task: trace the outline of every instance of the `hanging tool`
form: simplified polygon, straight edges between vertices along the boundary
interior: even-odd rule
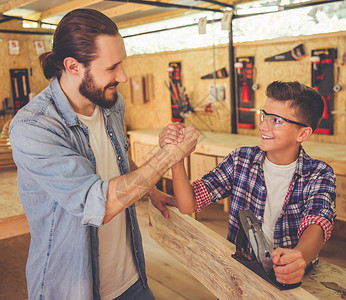
[[[201,79],[211,79],[215,78],[218,79],[227,78],[228,76],[228,74],[226,69],[225,67],[210,73],[201,77]]]
[[[310,58],[310,62],[313,64],[313,68],[316,72],[318,69],[317,64],[320,63],[321,59],[320,56],[315,55],[317,56],[313,56]]]
[[[249,87],[246,81],[244,81],[243,80],[242,85],[241,102],[251,102],[250,96]]]
[[[273,249],[267,240],[256,217],[250,209],[239,210],[238,218],[239,230],[236,241],[236,252],[231,256],[263,278],[281,290],[285,290],[294,288],[300,286],[300,282],[296,284],[282,284],[276,281],[271,254]],[[253,252],[249,251],[248,243]]]
[[[324,102],[324,110],[323,114],[322,119],[329,119],[329,115],[327,102],[325,98],[325,97],[322,96],[322,98]]]
[[[307,56],[306,55],[305,53],[303,44],[301,44],[286,52],[275,55],[271,57],[266,58],[265,61],[267,62],[286,61],[293,61],[302,59]]]
[[[241,71],[242,70],[244,66],[242,62],[236,62],[234,65],[234,67],[237,71],[238,75],[240,75]]]
[[[203,112],[212,113],[214,110],[212,106],[212,103],[207,103],[209,104],[205,104],[198,107],[193,108],[193,111],[196,112]]]
[[[336,93],[341,91],[342,90],[342,86],[337,82],[339,82],[339,78],[340,68],[338,65],[337,70],[337,81],[336,79],[337,84],[333,86],[333,91]]]

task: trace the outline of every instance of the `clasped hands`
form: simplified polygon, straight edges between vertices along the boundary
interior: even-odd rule
[[[176,162],[178,162],[186,157],[194,151],[196,147],[198,138],[199,136],[196,130],[193,126],[185,126],[179,123],[173,123],[165,127],[159,135],[159,142],[160,148],[167,149],[171,153],[172,153],[178,158]]]

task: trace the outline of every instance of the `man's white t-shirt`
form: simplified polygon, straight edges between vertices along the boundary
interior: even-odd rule
[[[288,165],[277,165],[271,162],[266,158],[263,165],[264,172],[264,176],[267,190],[267,195],[266,199],[262,229],[267,239],[271,245],[273,245],[275,224],[281,213],[295,169],[296,168],[297,160],[292,163]]]
[[[139,277],[132,250],[130,229],[126,219],[126,212],[123,211],[117,215],[108,223],[100,227],[98,231],[99,239],[99,258],[100,290],[101,300],[113,299],[119,296],[137,281]],[[96,106],[94,112],[90,117],[78,114],[78,118],[88,127],[90,145],[96,160],[96,173],[100,175],[103,181],[119,176],[120,174],[116,159],[116,155],[115,150],[106,132],[103,115],[98,105]]]

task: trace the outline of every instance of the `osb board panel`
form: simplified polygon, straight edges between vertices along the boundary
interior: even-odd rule
[[[39,61],[38,55],[36,54],[33,41],[40,40],[44,41],[46,51],[50,50],[52,46],[51,44],[52,36],[50,35],[32,35],[24,34],[4,33],[0,33],[0,58],[1,62],[0,75],[0,111],[2,108],[2,102],[5,98],[9,98],[10,103],[13,107],[13,100],[10,79],[10,69],[20,69],[22,68],[29,69],[29,76],[31,67],[32,72],[29,78],[30,89],[32,93],[37,94],[46,87],[49,83],[44,77]],[[8,40],[13,39],[19,40],[20,50],[20,55],[9,55],[8,46]],[[1,24],[0,29],[5,29],[24,30],[19,23],[8,22]]]
[[[153,74],[155,97],[148,102],[142,105],[134,105],[130,103],[130,87],[129,83],[119,85],[119,90],[124,96],[126,107],[125,121],[129,130],[133,130],[151,128],[161,128],[170,123],[171,115],[170,94],[166,84],[169,84],[168,69],[169,62],[180,61],[182,64],[182,82],[190,99],[192,106],[200,105],[208,103],[208,97],[201,102],[204,97],[209,94],[209,87],[213,80],[200,80],[200,77],[213,71],[213,56],[212,49],[199,49],[192,51],[164,52],[159,54],[134,56],[128,57],[124,62],[124,67],[128,77],[139,75]],[[198,117],[192,115],[186,119],[186,124],[193,124],[201,130],[213,130],[223,132],[230,132],[230,122],[222,120],[230,120],[229,116],[230,112],[228,101],[226,102],[220,105],[218,111],[212,114],[208,113],[198,113]],[[228,63],[225,57],[227,51],[216,51],[216,68],[226,67]],[[227,83],[230,79],[218,79],[217,84]]]
[[[170,95],[165,83],[168,79],[167,67],[169,62],[182,61],[182,81],[190,98],[191,105],[194,106],[208,103],[209,97],[200,102],[209,92],[209,86],[214,83],[214,79],[201,80],[200,77],[214,71],[213,48],[206,48],[132,56],[127,58],[124,63],[125,70],[128,76],[143,75],[150,73],[154,75],[155,99],[143,105],[131,105],[130,100],[130,93],[129,84],[119,85],[119,90],[124,96],[126,104],[125,122],[130,130],[161,128],[170,123],[171,118]],[[270,42],[266,41],[240,44],[235,45],[235,56],[255,56],[255,77],[253,81],[261,86],[255,93],[255,106],[259,108],[263,106],[265,99],[265,87],[274,80],[297,80],[309,85],[311,84],[311,67],[310,60],[311,50],[321,48],[338,48],[339,59],[335,64],[335,79],[337,66],[340,66],[339,82],[342,86],[346,86],[346,66],[341,66],[341,55],[346,51],[345,47],[346,32],[327,34],[304,37],[303,41],[299,38],[280,39]],[[200,131],[230,132],[230,103],[229,78],[216,80],[216,84],[227,84],[226,92],[227,98],[224,103],[218,103],[216,112],[211,113],[192,113],[190,117],[185,119],[185,124],[192,124]],[[346,115],[339,114],[335,116],[334,136],[313,135],[310,140],[324,142],[346,144]],[[307,57],[298,61],[276,62],[265,62],[264,59],[290,50],[303,42]],[[216,46],[215,53],[215,69],[225,67],[229,73],[228,45]],[[345,88],[335,95],[335,110],[346,110],[346,90]],[[255,130],[239,129],[238,133],[246,135],[258,135],[257,127]],[[256,115],[257,124],[260,116]]]

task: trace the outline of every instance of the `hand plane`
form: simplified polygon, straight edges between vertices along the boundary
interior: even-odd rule
[[[291,289],[299,286],[302,283],[292,284],[282,284],[276,281],[271,254],[273,249],[269,242],[267,240],[256,217],[250,209],[240,210],[238,218],[239,229],[236,241],[236,253],[232,255],[232,257],[263,278],[281,290]],[[251,247],[249,247],[249,242]]]

